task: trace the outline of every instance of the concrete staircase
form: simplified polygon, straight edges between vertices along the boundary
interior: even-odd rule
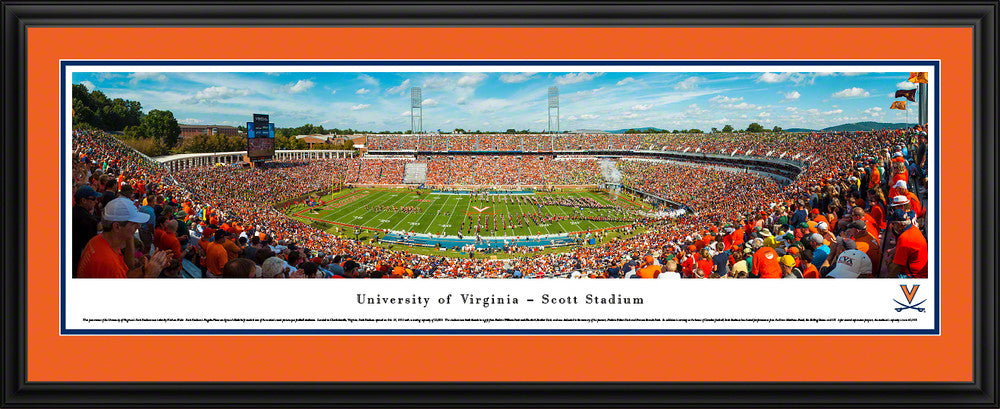
[[[427,178],[427,162],[410,162],[405,165],[404,183],[411,184],[409,183],[418,184],[426,183]]]

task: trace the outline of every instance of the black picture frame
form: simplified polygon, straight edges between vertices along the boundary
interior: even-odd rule
[[[6,1],[3,5],[3,232],[3,356],[2,407],[131,407],[154,406],[183,407],[320,407],[697,407],[997,407],[996,341],[996,164],[997,2],[908,2],[852,3],[806,2],[786,4],[768,2],[624,3],[402,3],[184,2],[130,2],[107,1],[76,2]],[[712,27],[898,26],[973,27],[975,38],[975,165],[975,203],[974,272],[974,382],[962,383],[46,383],[26,381],[26,233],[26,39],[28,27],[65,26],[197,26],[216,27],[253,26],[407,26],[551,27],[570,26],[662,27],[671,26]],[[949,359],[924,356],[903,346],[899,352],[927,359]]]

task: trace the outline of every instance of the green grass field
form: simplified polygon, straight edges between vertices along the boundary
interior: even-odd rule
[[[526,228],[519,224],[511,229],[500,228],[496,231],[483,229],[480,234],[484,236],[520,236],[568,233],[613,228],[628,224],[635,216],[621,213],[642,210],[641,204],[628,199],[604,192],[581,191],[550,193],[537,193],[534,197],[543,198],[588,197],[602,204],[614,205],[617,209],[599,209],[585,208],[581,210],[566,206],[546,205],[540,209],[535,205],[495,202],[485,203],[479,200],[471,199],[469,195],[451,195],[431,194],[424,190],[421,194],[405,189],[356,188],[343,190],[321,198],[327,203],[312,209],[302,205],[288,207],[286,211],[293,217],[330,232],[335,232],[346,226],[359,226],[369,229],[387,231],[409,231],[421,233],[456,235],[464,221],[466,227],[460,232],[466,236],[475,235],[475,221],[489,217],[491,226],[494,215],[516,215],[524,213],[536,213],[543,217],[559,216],[567,219],[536,224],[531,221]],[[390,206],[400,207],[420,207],[418,212],[391,211]],[[605,221],[587,220],[587,218],[614,217],[620,221]],[[353,229],[344,229],[344,233],[353,234]],[[473,216],[471,234],[469,216]]]

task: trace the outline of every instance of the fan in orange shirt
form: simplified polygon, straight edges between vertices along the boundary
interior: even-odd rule
[[[758,276],[760,278],[782,278],[783,274],[781,269],[778,255],[772,247],[762,246],[753,254],[751,274]]]
[[[645,256],[644,261],[642,265],[639,269],[637,274],[641,278],[657,278],[662,271],[661,266],[654,264],[655,260],[652,256]]]

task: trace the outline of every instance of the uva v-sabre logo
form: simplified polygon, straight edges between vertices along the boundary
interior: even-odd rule
[[[898,312],[908,309],[913,309],[919,312],[925,312],[925,308],[918,306],[927,301],[926,299],[919,302],[913,305],[913,300],[917,292],[919,285],[913,285],[912,289],[909,289],[905,284],[900,286],[903,293],[907,300],[907,304],[903,304],[903,303],[894,299],[894,301],[902,307],[894,308]]]

